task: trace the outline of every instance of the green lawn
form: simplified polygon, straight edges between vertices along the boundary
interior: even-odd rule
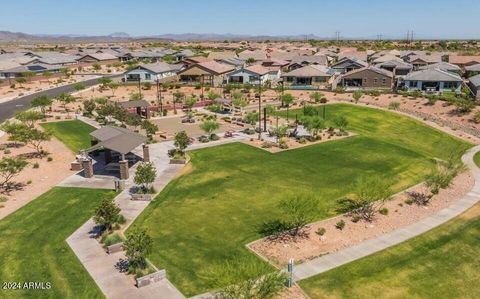
[[[459,151],[465,151],[470,145],[408,118],[387,112],[348,105],[333,105],[328,107],[328,118],[341,113],[349,118],[350,130],[360,135],[342,140],[304,147],[300,149],[274,154],[239,143],[198,150],[191,153],[193,168],[191,172],[171,182],[140,216],[134,224],[147,228],[154,239],[154,250],[150,257],[157,267],[166,268],[169,277],[178,288],[188,296],[204,292],[213,289],[211,268],[217,268],[226,262],[253,263],[262,262],[245,249],[246,244],[261,237],[257,229],[263,221],[276,219],[279,215],[277,204],[287,191],[305,191],[315,193],[318,198],[321,209],[317,216],[318,220],[335,215],[335,203],[338,198],[350,192],[352,182],[362,176],[376,174],[395,179],[394,191],[399,191],[420,181],[434,166],[433,158],[446,158],[448,149],[455,148]]]
[[[480,258],[477,251],[480,246],[480,205],[477,205],[461,216],[423,235],[389,249],[300,282],[300,286],[304,289],[311,298],[480,298],[480,287],[478,283],[480,279]]]
[[[64,143],[65,145],[75,153],[79,153],[80,150],[89,148],[91,146],[89,133],[95,130],[95,128],[81,121],[77,120],[73,120],[69,121],[62,121],[58,122],[42,123],[41,126],[46,129],[52,132],[54,136]]]
[[[0,298],[100,298],[104,297],[91,277],[78,260],[68,245],[65,240],[69,236],[93,215],[93,211],[103,198],[116,195],[113,191],[76,188],[65,188],[55,187],[19,210],[0,221],[0,282],[50,282],[53,286],[48,290],[0,290]]]
[[[474,156],[474,161],[478,168],[479,166],[480,168],[480,152],[477,152]]]

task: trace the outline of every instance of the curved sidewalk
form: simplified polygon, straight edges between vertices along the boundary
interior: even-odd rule
[[[294,272],[294,276],[295,280],[302,280],[316,275],[359,259],[393,246],[424,233],[446,222],[459,215],[480,201],[480,171],[473,161],[473,157],[476,152],[480,151],[480,146],[475,146],[462,156],[462,160],[467,166],[474,177],[475,182],[472,190],[463,197],[448,207],[416,223],[394,231],[376,238],[365,241],[355,246],[316,258],[296,266]]]

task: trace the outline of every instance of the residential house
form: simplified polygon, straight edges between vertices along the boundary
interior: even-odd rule
[[[185,58],[183,61],[183,63],[187,65],[187,67],[191,66],[192,65],[198,64],[203,62],[212,61],[206,57],[202,56],[193,56],[191,57]]]
[[[326,55],[315,55],[311,56],[299,56],[292,60],[288,66],[288,70],[291,71],[295,69],[297,69],[307,65],[320,65],[327,66],[328,64],[328,60]]]
[[[349,72],[342,74],[337,80],[338,83],[337,86],[339,85],[347,89],[391,89],[393,86],[394,78],[394,74],[387,70],[378,67],[372,66],[367,66],[362,68],[353,70]]]
[[[283,74],[281,75],[283,82],[285,86],[296,87],[294,86],[304,87],[309,88],[307,87],[326,88],[329,84],[332,76],[332,72],[326,67],[321,65],[307,65],[302,67]]]
[[[397,60],[392,60],[383,62],[375,65],[376,67],[384,69],[393,73],[396,77],[400,76],[404,76],[411,72],[414,66],[401,60],[399,60],[395,59]]]
[[[474,65],[480,63],[480,56],[466,56],[450,55],[449,58],[449,63],[454,64],[462,68],[466,68],[465,67]]]
[[[52,74],[55,73],[59,73],[64,66],[58,65],[51,65],[38,63],[36,64],[22,65],[7,69],[0,70],[0,78],[12,78],[23,77],[25,74],[25,72],[33,72],[38,75],[48,72]]]
[[[254,84],[265,84],[268,82],[272,82],[278,80],[280,77],[280,67],[266,67],[258,64],[250,66],[234,71],[228,74],[228,83],[239,83],[243,84],[247,83]]]
[[[442,56],[438,54],[429,54],[431,55],[423,54],[417,54],[415,55],[408,56],[408,57],[406,61],[412,64],[414,68],[414,70],[418,70],[420,67],[430,65],[428,64],[433,64],[437,63],[442,62]]]
[[[235,58],[227,58],[218,60],[218,62],[232,66],[236,69],[239,69],[245,66],[245,60],[237,57],[233,57]]]
[[[239,53],[238,52],[238,57],[246,60],[250,59],[254,59],[256,61],[266,60],[267,58],[267,54],[265,51],[259,50],[252,51],[250,50],[246,50]]]
[[[217,61],[225,59],[237,58],[237,56],[235,52],[233,51],[213,51],[209,53],[207,57],[210,60],[215,60]]]
[[[453,73],[456,73],[460,75],[462,74],[462,70],[459,66],[445,62],[442,61],[437,63],[419,67],[419,70],[431,69],[435,69],[435,68]]]
[[[469,78],[469,82],[468,84],[470,88],[475,95],[477,100],[480,100],[480,74],[478,74],[474,76]]]
[[[215,87],[217,87],[228,81],[227,80],[227,74],[234,70],[234,67],[214,61],[206,61],[199,63],[188,66],[187,68],[179,72],[180,81],[187,83],[200,83]]]
[[[158,62],[151,64],[142,64],[124,73],[124,82],[132,81],[151,82],[163,82],[170,81],[176,78],[177,73],[181,71],[185,67],[181,64],[168,64],[164,62]]]
[[[98,63],[105,64],[117,62],[119,61],[119,58],[111,54],[103,53],[94,53],[90,54],[87,54],[77,59],[78,62],[83,63]]]
[[[364,61],[354,57],[345,57],[341,59],[336,63],[331,66],[331,70],[332,68],[336,74],[343,74],[351,71],[356,69],[360,69],[368,66],[368,63]]]
[[[412,72],[405,76],[404,81],[404,88],[409,91],[418,90],[429,93],[440,93],[446,91],[454,91],[460,94],[463,81],[459,75],[455,73],[451,73],[447,71],[438,69],[427,69],[423,70]]]
[[[474,76],[480,74],[480,62],[479,64],[475,64],[471,65],[465,67],[465,77],[469,78]]]
[[[173,55],[176,59],[177,63],[178,62],[182,61],[189,57],[191,57],[195,55],[194,51],[193,51],[189,49],[184,49],[175,53],[173,53]]]

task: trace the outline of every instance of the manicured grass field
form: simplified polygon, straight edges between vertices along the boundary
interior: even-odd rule
[[[77,188],[65,188],[55,187],[24,207],[0,221],[0,282],[50,282],[52,287],[48,290],[0,290],[0,298],[100,298],[104,297],[93,280],[64,240],[92,216],[95,208],[104,197],[114,197],[115,193],[111,191]]]
[[[474,156],[474,161],[478,168],[479,166],[480,168],[480,152],[477,152]]]
[[[394,247],[373,255],[300,282],[300,286],[304,289],[311,298],[480,298],[480,274],[478,270],[480,266],[480,258],[477,251],[480,246],[480,205],[477,205],[459,217],[425,234]]]
[[[91,146],[89,133],[95,130],[95,128],[81,121],[77,120],[72,120],[70,121],[65,121],[45,123],[41,124],[42,127],[52,132],[54,136],[64,143],[65,145],[75,153],[77,153],[82,149],[86,149]]]
[[[211,269],[220,267],[224,262],[243,263],[262,263],[245,248],[246,244],[259,238],[258,227],[262,222],[275,219],[279,217],[278,202],[290,192],[304,191],[314,193],[318,198],[321,209],[317,216],[318,220],[335,215],[336,200],[351,191],[351,185],[357,178],[367,175],[378,175],[395,180],[394,190],[399,191],[420,181],[435,166],[433,158],[446,158],[449,147],[461,151],[467,149],[470,145],[410,119],[388,112],[346,105],[331,105],[329,109],[328,118],[340,114],[346,115],[350,123],[349,130],[360,134],[353,137],[274,154],[239,143],[198,150],[191,153],[193,168],[191,172],[171,182],[140,216],[135,225],[146,227],[154,240],[154,250],[150,257],[157,267],[166,268],[169,277],[178,288],[188,296],[205,292],[213,288]]]

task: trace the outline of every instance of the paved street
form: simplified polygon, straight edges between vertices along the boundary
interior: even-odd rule
[[[13,116],[14,112],[18,110],[28,109],[32,100],[36,97],[42,95],[46,95],[49,97],[53,98],[63,93],[70,93],[75,91],[74,86],[76,83],[71,84],[62,86],[46,90],[36,93],[17,98],[0,104],[0,123],[4,122],[4,121]],[[98,78],[95,78],[80,82],[78,82],[83,84],[87,87],[89,87],[97,84]],[[120,75],[112,75],[106,77],[116,77]]]

